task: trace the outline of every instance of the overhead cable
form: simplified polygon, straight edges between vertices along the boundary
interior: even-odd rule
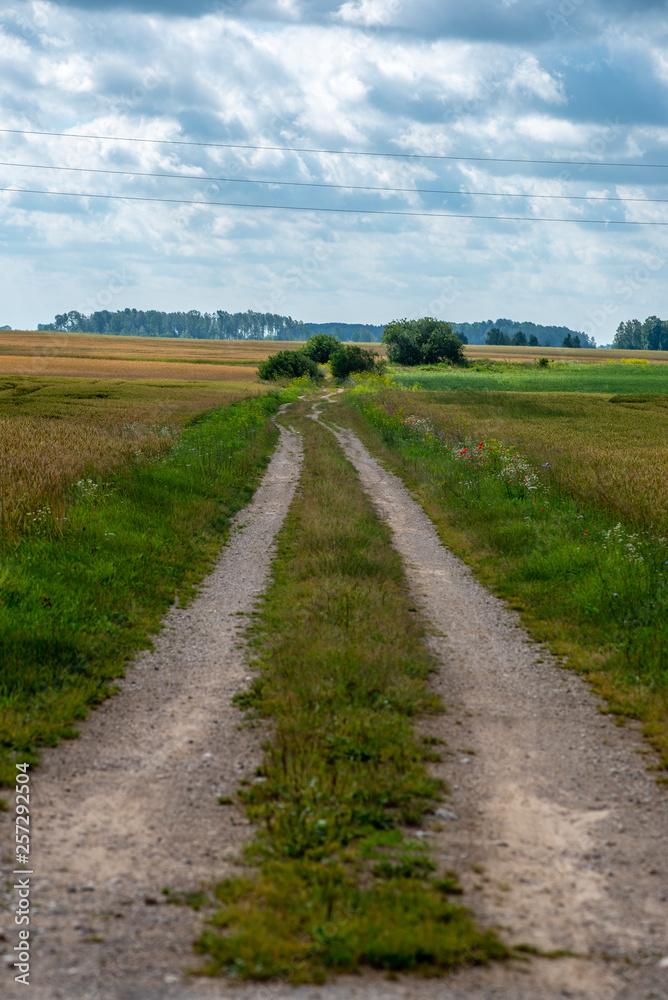
[[[592,160],[519,158],[399,152],[359,150],[349,150],[286,146],[279,146],[155,138],[115,136],[106,136],[94,134],[8,128],[0,128],[0,133],[8,134],[35,135],[55,137],[149,144],[154,143],[180,146],[273,151],[352,156],[383,157],[401,159],[488,162],[536,165],[601,166],[640,168],[668,169],[668,164],[638,163],[619,161],[600,161]]]
[[[310,206],[287,206],[251,203],[159,198],[140,196],[118,195],[82,192],[54,191],[8,187],[0,187],[0,193],[8,193],[100,199],[121,201],[183,205],[193,207],[219,207],[317,213],[321,212],[345,214],[406,217],[469,219],[497,221],[564,223],[570,223],[590,225],[668,226],[668,222],[652,221],[584,219],[520,216],[502,216],[458,213],[405,211],[391,210],[341,208]]]
[[[117,169],[86,167],[77,167],[47,164],[22,163],[10,161],[0,161],[0,167],[17,167],[23,169],[39,169],[108,175],[198,181],[266,185],[286,187],[299,187],[372,192],[451,195],[486,197],[505,197],[614,202],[630,202],[668,204],[668,199],[640,198],[628,198],[593,195],[539,194],[531,192],[496,192],[449,189],[414,188],[345,184],[326,182],[302,181],[292,181],[199,175],[167,172],[151,172]]]

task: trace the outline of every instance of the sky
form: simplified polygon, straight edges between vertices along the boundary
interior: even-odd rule
[[[376,323],[427,315],[458,322],[502,318],[570,326],[608,344],[620,320],[668,315],[668,226],[627,224],[668,222],[668,170],[647,165],[668,163],[668,10],[664,0],[273,0],[59,0],[0,0],[0,188],[0,219],[0,324],[29,329],[71,309],[259,310],[307,321]]]

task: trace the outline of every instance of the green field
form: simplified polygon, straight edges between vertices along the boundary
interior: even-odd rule
[[[466,369],[440,366],[392,369],[392,377],[403,387],[417,387],[430,390],[510,391],[515,392],[572,392],[610,394],[647,394],[668,393],[668,364],[635,364],[610,362],[595,364],[571,362],[551,363],[544,369],[533,363],[515,364],[496,362],[476,362]]]

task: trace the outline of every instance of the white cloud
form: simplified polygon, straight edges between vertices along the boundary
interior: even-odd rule
[[[418,18],[436,6],[365,0],[311,5],[290,1],[282,4],[279,21],[232,17],[209,6],[207,16],[184,18],[147,14],[48,7],[48,25],[31,34],[4,17],[0,86],[5,126],[154,139],[180,139],[277,146],[530,159],[583,159],[592,166],[547,168],[449,160],[337,155],[3,135],[4,159],[47,164],[348,185],[348,190],[172,180],[2,168],[1,186],[217,201],[378,210],[596,218],[601,206],[553,196],[612,190],[642,191],[647,180],[594,172],[595,159],[666,153],[668,129],[645,119],[616,132],[604,123],[620,114],[617,95],[608,96],[610,67],[622,45],[609,30],[605,61],[584,46],[576,59],[564,60],[562,40],[534,50],[521,40],[463,41],[441,29],[426,37]],[[657,247],[662,230],[625,230],[459,219],[297,213],[220,207],[101,201],[3,194],[0,221],[0,250],[3,254],[1,323],[35,324],[99,295],[107,274],[125,267],[130,276],[115,296],[113,306],[244,309],[259,302],[306,320],[382,321],[442,302],[454,320],[503,315],[577,325],[592,295],[597,300],[630,258]],[[653,206],[624,203],[618,217],[654,219]],[[657,100],[668,78],[659,48],[653,46]],[[490,198],[465,194],[474,191],[526,193],[526,199]],[[315,269],[303,266],[318,245],[330,247]],[[407,188],[401,192],[353,191],[353,185]],[[509,18],[529,10],[520,2],[506,8]],[[417,194],[416,188],[448,190],[457,194]],[[446,4],[449,19],[459,15],[462,5]],[[316,24],[304,20],[316,6],[321,16]],[[388,31],[381,27],[384,10],[391,18]],[[400,21],[415,31],[391,31]]]
[[[368,27],[387,27],[393,23],[395,16],[405,4],[400,0],[346,0],[334,15],[335,18],[346,24]]]
[[[510,89],[528,92],[547,102],[561,104],[567,102],[563,90],[563,82],[557,79],[541,68],[536,56],[531,55],[523,57],[517,65],[509,81]]]

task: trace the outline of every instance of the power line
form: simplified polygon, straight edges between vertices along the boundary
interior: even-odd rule
[[[180,146],[258,150],[354,156],[372,156],[405,159],[510,163],[536,165],[603,166],[662,169],[668,169],[668,164],[657,164],[605,161],[580,160],[507,158],[461,155],[389,152],[361,150],[320,149],[307,147],[277,146],[149,138],[145,138],[66,133],[52,131],[0,128],[0,133],[44,136],[138,143],[156,143]]]
[[[547,217],[504,216],[434,212],[427,212],[300,206],[284,206],[253,203],[245,203],[214,201],[196,201],[185,199],[174,199],[78,192],[54,191],[0,187],[0,193],[11,193],[101,199],[123,201],[186,205],[192,207],[218,207],[241,208],[299,212],[320,212],[363,215],[374,215],[408,217],[468,219],[499,221],[570,223],[593,225],[668,226],[668,222],[648,221],[584,219],[563,219]]]
[[[494,192],[453,189],[430,189],[312,182],[284,181],[272,179],[257,179],[200,175],[193,175],[164,172],[152,172],[86,167],[78,167],[43,164],[20,163],[11,161],[0,161],[0,166],[17,167],[24,169],[41,169],[123,176],[248,184],[263,184],[287,187],[298,187],[391,193],[431,194],[490,197],[513,197],[520,198],[643,203],[668,204],[668,199],[638,198],[627,198],[587,195],[536,194],[531,192]]]

